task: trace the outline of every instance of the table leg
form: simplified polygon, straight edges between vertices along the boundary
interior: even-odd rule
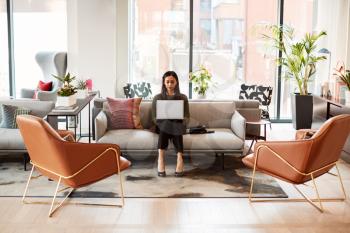
[[[249,148],[246,154],[247,156],[249,154],[251,150],[254,143],[255,138],[253,138]]]
[[[82,122],[81,111],[79,114],[80,119],[78,118],[79,125],[80,133],[80,137],[82,137],[82,133],[81,128]],[[80,120],[80,121],[79,122],[79,120]]]
[[[88,139],[90,144],[91,142],[91,134],[90,129],[91,131],[90,126],[91,121],[90,116],[90,101],[88,104]]]
[[[78,116],[74,116],[74,129],[75,139],[76,142],[77,138],[77,134],[76,133],[77,129],[76,122],[76,117]]]
[[[330,102],[327,101],[327,106],[326,115],[326,119],[329,119],[330,117]]]

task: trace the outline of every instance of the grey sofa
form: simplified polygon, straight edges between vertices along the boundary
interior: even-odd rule
[[[4,154],[13,153],[26,153],[26,149],[21,136],[19,129],[0,128],[0,153]],[[50,101],[44,101],[24,99],[0,99],[0,105],[4,104],[8,105],[17,106],[23,107],[31,110],[31,114],[40,117],[45,117],[55,106],[54,102]],[[0,122],[2,118],[2,111],[0,111]]]
[[[184,135],[184,153],[205,152],[213,152],[217,154],[234,153],[242,154],[244,145],[246,130],[246,119],[251,121],[260,119],[259,103],[253,100],[225,101],[189,100],[190,114],[190,121],[187,127],[193,127],[199,124],[207,126],[208,130],[213,130],[216,132],[209,134],[188,134]],[[100,108],[97,108],[95,103],[93,111],[97,115],[95,119],[95,138],[97,143],[114,143],[119,145],[122,152],[132,153],[137,152],[147,153],[157,152],[157,147],[158,135],[149,129],[152,125],[151,114],[151,101],[142,101],[140,109],[141,122],[144,128],[143,130],[135,129],[129,129],[109,130],[107,127],[107,116],[101,109],[101,104],[107,105],[107,103],[97,99]],[[249,128],[250,133],[259,133],[259,128]],[[173,145],[169,144],[169,149],[172,149]]]

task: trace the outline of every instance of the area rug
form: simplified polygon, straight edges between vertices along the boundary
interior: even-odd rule
[[[176,161],[176,155],[166,155],[166,169],[167,177],[157,177],[157,156],[128,155],[128,159],[132,162],[132,166],[123,172],[125,196],[131,198],[195,198],[203,197],[236,198],[248,197],[250,185],[252,170],[245,167],[240,158],[233,155],[225,155],[225,170],[222,169],[222,158],[213,154],[200,154],[189,157],[185,157],[185,176],[180,178],[174,176]],[[19,162],[5,162],[0,159],[0,196],[21,196],[24,190],[27,179],[30,171],[23,171],[23,164]],[[72,197],[101,198],[119,197],[119,179],[116,175],[108,178],[89,186],[77,190],[71,194]],[[254,188],[255,196],[262,197],[288,197],[275,180],[268,176],[257,172]],[[41,177],[32,181],[29,188],[28,196],[37,197],[43,197],[52,196],[55,190],[56,182],[53,182],[44,177]]]

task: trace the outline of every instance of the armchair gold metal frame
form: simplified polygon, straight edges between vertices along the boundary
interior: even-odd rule
[[[269,147],[265,145],[259,145],[257,148],[257,152],[255,157],[253,171],[251,179],[251,183],[249,195],[249,201],[252,202],[302,202],[307,201],[313,206],[321,212],[324,212],[324,208],[322,202],[346,201],[346,194],[342,179],[336,162],[331,163],[324,166],[318,169],[308,173],[301,172],[287,161],[280,155],[273,150]],[[297,184],[293,184],[293,187],[302,195],[303,199],[298,198],[278,199],[279,198],[273,199],[258,199],[253,197],[253,190],[255,173],[257,169],[257,162],[259,155],[259,153],[262,148],[265,148],[272,152],[272,154],[282,161],[284,163],[291,168],[296,172],[304,176],[309,176],[311,179],[317,198],[310,198],[295,185]],[[314,174],[319,171],[327,168],[331,167],[335,165],[338,175],[328,172],[329,174],[333,175],[338,176],[344,197],[336,198],[321,198],[315,181]]]
[[[66,187],[59,190],[59,187],[61,183],[62,179],[70,179],[74,177],[79,174],[103,156],[109,151],[113,151],[117,161],[117,168],[119,177],[120,185],[120,190],[121,194],[120,196],[121,200],[121,204],[104,204],[82,203],[73,203],[71,204],[86,205],[111,206],[115,206],[122,207],[124,206],[124,192],[122,176],[120,166],[120,162],[117,150],[113,148],[108,148],[87,164],[73,174],[68,176],[64,176],[48,169],[38,164],[36,164],[31,161],[32,167],[25,189],[22,199],[22,202],[26,204],[51,204],[48,202],[29,202],[25,200],[30,181],[34,179],[38,178],[43,175],[33,176],[33,172],[36,167],[50,173],[59,177],[49,212],[49,217],[51,217],[56,210],[58,210],[69,196],[76,188]],[[72,189],[68,193],[60,203],[55,202],[57,194],[66,190],[70,188]],[[54,204],[58,204],[55,208]]]

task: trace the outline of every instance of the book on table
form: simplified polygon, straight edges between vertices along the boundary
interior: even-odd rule
[[[54,112],[73,112],[77,110],[78,108],[77,104],[75,104],[71,106],[57,106],[51,111]]]

